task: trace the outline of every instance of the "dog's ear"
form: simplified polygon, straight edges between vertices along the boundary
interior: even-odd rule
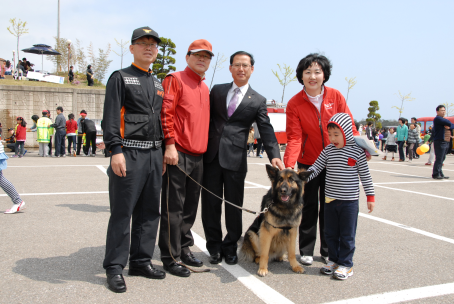
[[[266,167],[267,173],[269,177],[269,178],[273,183],[276,179],[279,171],[279,169],[267,164]]]
[[[313,171],[300,170],[298,173],[299,178],[303,181],[306,181],[313,172]]]

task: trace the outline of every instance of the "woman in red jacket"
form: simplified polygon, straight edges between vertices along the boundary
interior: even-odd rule
[[[24,151],[24,144],[26,140],[26,124],[27,124],[23,118],[24,117],[17,117],[16,136],[15,151],[15,155],[11,156],[13,157],[17,157],[22,158],[26,151]]]
[[[284,163],[287,168],[293,168],[297,162],[298,169],[307,169],[314,163],[325,146],[329,145],[327,126],[329,120],[334,114],[342,112],[350,115],[353,122],[353,117],[341,93],[324,85],[329,79],[332,66],[330,62],[325,56],[315,53],[307,56],[300,61],[296,70],[297,79],[304,86],[302,90],[289,100],[286,110],[287,119],[286,130],[288,142],[284,157]],[[324,212],[326,168],[315,178],[305,185],[303,215],[299,230],[299,243],[302,265],[312,265],[317,232],[317,221],[319,218],[319,224],[321,244],[320,253],[323,260],[327,263],[328,257],[328,249],[324,235]],[[360,135],[353,123],[352,128],[355,136]],[[319,197],[321,202],[319,211]]]
[[[68,154],[73,156],[76,157],[76,136],[78,125],[76,121],[74,120],[75,116],[72,112],[68,115],[68,119],[66,122],[66,134],[68,141]],[[71,155],[71,144],[73,147],[73,152]]]

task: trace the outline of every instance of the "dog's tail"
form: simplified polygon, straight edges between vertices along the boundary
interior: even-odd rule
[[[243,242],[239,252],[239,259],[242,261],[253,262],[256,256],[256,251],[258,254],[258,248],[259,240],[258,235],[254,232],[250,230],[248,230],[245,234]]]

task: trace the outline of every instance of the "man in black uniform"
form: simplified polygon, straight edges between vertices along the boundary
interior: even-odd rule
[[[87,119],[86,120],[86,115],[81,114],[82,118],[80,122],[82,134],[85,134],[85,146],[83,150],[84,155],[86,156],[90,156],[95,157],[96,155],[96,132],[97,134],[96,126],[93,120]],[[90,152],[90,145],[91,147],[91,155]]]
[[[166,273],[152,267],[151,260],[154,250],[160,215],[159,210],[162,175],[165,171],[161,146],[163,135],[160,116],[164,92],[160,82],[152,76],[150,66],[156,59],[158,51],[159,35],[148,26],[134,30],[131,41],[130,50],[134,57],[134,61],[131,66],[113,73],[107,83],[103,118],[104,142],[111,155],[111,162],[107,172],[109,179],[109,194],[111,213],[107,231],[106,252],[103,266],[106,270],[108,287],[115,292],[126,292],[126,286],[121,272],[127,263],[129,251],[129,275],[142,276],[155,279],[163,279]],[[130,223],[132,215],[131,238],[130,235]]]
[[[86,73],[88,84],[88,86],[92,86],[94,85],[94,81],[93,72],[91,68],[91,65],[88,65]]]

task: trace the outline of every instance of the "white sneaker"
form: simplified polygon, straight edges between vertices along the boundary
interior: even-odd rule
[[[303,256],[305,255],[301,256],[300,260],[301,264],[308,266],[312,265],[313,261],[313,257],[311,256]]]
[[[338,267],[333,274],[334,278],[341,280],[345,280],[349,277],[353,275],[353,271],[352,267],[347,267],[339,265]]]
[[[327,265],[324,265],[320,270],[321,273],[327,275],[331,275],[336,271],[339,266],[335,263],[331,261],[328,261]]]
[[[14,204],[11,208],[6,210],[4,213],[7,214],[11,214],[15,213],[19,211],[23,211],[25,208],[25,203],[23,200],[22,202],[18,204]]]
[[[328,256],[324,257],[326,256],[321,256],[321,257],[325,264],[328,264],[329,262],[329,257]]]

